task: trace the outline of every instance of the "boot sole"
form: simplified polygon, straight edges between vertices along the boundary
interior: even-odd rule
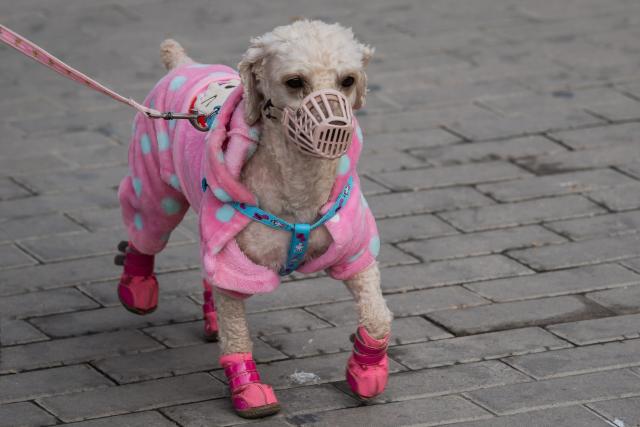
[[[236,413],[241,417],[248,419],[252,419],[261,418],[275,414],[280,411],[281,408],[279,402],[271,404],[245,410],[236,410]]]
[[[152,313],[157,310],[157,306],[147,310],[144,310],[129,306],[120,301],[123,307],[128,311],[134,314],[144,316],[142,315],[147,315]]]

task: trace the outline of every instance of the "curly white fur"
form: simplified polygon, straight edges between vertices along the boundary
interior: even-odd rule
[[[267,100],[280,107],[288,106],[295,109],[307,94],[322,89],[342,90],[356,110],[364,104],[366,93],[366,74],[364,70],[373,53],[373,48],[357,42],[351,30],[336,24],[329,24],[319,21],[300,20],[253,39],[249,48],[238,66],[245,92],[246,120],[250,125],[261,119],[262,108]],[[313,223],[321,206],[327,202],[334,182],[338,161],[314,158],[303,154],[291,144],[286,143],[281,126],[269,120],[263,120],[261,141],[256,152],[244,167],[241,180],[257,197],[262,208],[290,222]],[[390,330],[391,315],[382,297],[378,267],[374,266],[345,282],[354,295],[359,308],[360,320],[374,337],[381,337]],[[285,260],[290,238],[286,233],[278,233],[253,221],[236,237],[240,248],[252,261],[278,271]],[[221,296],[218,302],[220,321],[220,334],[223,353],[250,351],[251,346],[242,303],[228,296]],[[307,257],[312,258],[324,253],[332,242],[330,234],[323,226],[310,233]],[[180,48],[166,41],[167,59],[164,64],[175,64],[188,58]],[[303,79],[303,88],[291,89],[285,82],[294,76]],[[348,87],[341,84],[348,77],[353,77],[355,83]],[[228,315],[234,320],[222,319]]]

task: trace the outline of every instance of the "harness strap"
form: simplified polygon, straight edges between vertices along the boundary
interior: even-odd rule
[[[192,111],[187,113],[162,112],[145,106],[137,102],[131,98],[124,97],[113,90],[105,86],[62,61],[39,46],[1,24],[0,25],[0,41],[17,50],[26,56],[38,62],[59,74],[69,79],[82,84],[117,101],[132,107],[150,118],[160,118],[165,120],[180,119],[189,119],[198,130],[207,131],[203,127],[196,125],[203,121],[197,112]]]
[[[298,223],[292,224],[254,205],[250,205],[245,203],[232,202],[228,203],[236,210],[252,220],[260,223],[274,229],[290,232],[291,238],[287,258],[284,267],[280,270],[279,274],[283,276],[287,275],[297,269],[304,259],[307,251],[310,232],[319,227],[335,216],[338,211],[346,204],[349,199],[353,185],[353,178],[351,175],[332,206],[319,220],[312,224]],[[204,185],[202,189],[207,189]]]

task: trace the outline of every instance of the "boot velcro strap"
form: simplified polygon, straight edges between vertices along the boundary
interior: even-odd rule
[[[240,386],[247,384],[259,382],[261,379],[254,361],[252,360],[246,360],[241,362],[230,364],[225,367],[225,374],[228,380],[230,388],[233,390]]]
[[[130,251],[125,254],[124,267],[124,273],[133,276],[142,276],[144,277],[153,275],[154,265],[154,256]]]

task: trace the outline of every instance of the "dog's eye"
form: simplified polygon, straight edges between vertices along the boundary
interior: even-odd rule
[[[287,80],[286,80],[285,84],[290,88],[297,89],[301,88],[304,86],[304,82],[302,78],[298,77],[294,77]]]
[[[353,85],[355,81],[354,77],[350,76],[348,76],[342,80],[341,85],[344,87],[349,87]]]

